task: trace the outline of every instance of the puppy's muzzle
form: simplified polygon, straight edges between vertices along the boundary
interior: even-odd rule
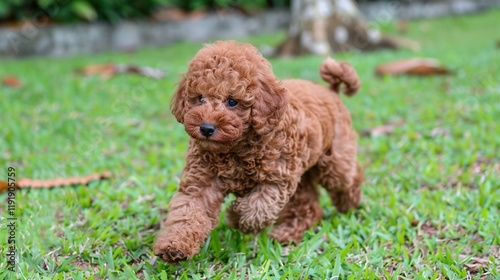
[[[201,124],[200,127],[200,133],[204,136],[208,138],[212,136],[215,132],[216,131],[216,127],[214,125],[208,124]]]

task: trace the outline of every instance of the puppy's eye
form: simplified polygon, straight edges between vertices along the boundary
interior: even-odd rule
[[[226,103],[228,107],[235,107],[238,103],[237,101],[231,98],[227,99]]]
[[[197,96],[198,101],[199,101],[203,103],[205,101],[205,97],[204,96],[200,94],[200,95]]]

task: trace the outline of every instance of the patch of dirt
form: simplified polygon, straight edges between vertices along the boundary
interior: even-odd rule
[[[83,260],[80,258],[78,258],[74,263],[74,264],[79,270],[84,271],[92,271],[93,275],[95,275],[99,272],[99,268],[98,266],[87,261]],[[103,279],[101,278],[93,278],[96,279]]]
[[[462,249],[462,250],[458,257],[461,260],[469,259],[464,265],[464,266],[470,276],[477,276],[481,273],[480,279],[487,279],[489,274],[484,270],[492,264],[492,259],[500,259],[500,246],[495,245],[485,249],[483,253],[478,253],[473,250],[471,246],[474,244],[479,244],[485,241],[483,238],[477,231],[471,234],[471,230],[466,228],[459,224],[453,225],[446,225],[442,226],[436,225],[429,220],[428,220],[421,224],[418,230],[416,240],[414,240],[411,250],[412,251],[416,249],[420,250],[424,258],[428,253],[426,246],[422,246],[424,237],[428,237],[435,236],[437,242],[445,244],[451,244],[458,239],[468,236],[468,242],[466,247]],[[445,233],[452,230],[457,232],[457,237],[446,237]],[[495,269],[500,270],[500,265],[499,263]]]
[[[500,257],[500,246],[495,245],[490,247],[488,251],[482,254],[476,254],[471,257],[471,254],[459,254],[459,258],[462,260],[469,259],[464,265],[469,275],[475,277],[480,275],[479,279],[490,279],[490,273],[484,271],[493,264],[495,259],[498,260]],[[500,263],[498,261],[495,269],[500,272]]]
[[[418,236],[427,235],[425,236],[429,237],[433,235],[437,235],[440,232],[436,226],[429,220],[427,220],[421,225],[418,231]]]
[[[451,133],[449,129],[450,128],[440,127],[436,127],[430,131],[428,135],[432,138],[443,137],[448,137],[452,134]]]
[[[473,170],[472,171],[474,175],[486,175],[490,168],[493,172],[496,172],[499,176],[500,174],[500,161],[496,161],[495,159],[480,157],[479,157],[468,167]]]
[[[468,272],[476,273],[485,268],[490,264],[490,260],[486,257],[472,257],[468,262],[463,265],[467,268]],[[470,257],[469,255],[461,254],[459,256],[460,259],[465,259]]]

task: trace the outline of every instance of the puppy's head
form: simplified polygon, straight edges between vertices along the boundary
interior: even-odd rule
[[[171,101],[171,110],[178,121],[184,124],[186,132],[198,143],[201,148],[221,152],[228,151],[246,137],[249,132],[254,132],[261,135],[271,132],[281,120],[288,98],[288,92],[274,75],[269,64],[253,46],[232,41],[224,41],[208,45],[199,51],[190,63],[189,67]]]

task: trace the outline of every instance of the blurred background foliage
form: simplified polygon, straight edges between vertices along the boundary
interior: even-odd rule
[[[236,9],[246,11],[252,11],[276,8],[289,8],[291,0],[0,0],[0,22],[14,22],[26,20],[33,20],[38,21],[50,19],[51,22],[78,22],[83,21],[90,22],[97,21],[116,22],[122,19],[147,18],[159,9],[166,8],[177,8],[188,12],[198,10]],[[356,2],[373,2],[390,1],[392,0],[359,0]],[[428,1],[443,1],[441,0],[425,0]]]
[[[258,10],[272,8],[285,8],[289,6],[291,0],[177,0],[67,0],[0,0],[0,21],[21,21],[24,19],[32,19],[34,16],[37,20],[50,18],[51,21],[56,22],[100,21],[115,22],[121,19],[146,18],[153,14],[157,10],[163,8],[177,8],[185,11],[204,10],[229,9]]]

